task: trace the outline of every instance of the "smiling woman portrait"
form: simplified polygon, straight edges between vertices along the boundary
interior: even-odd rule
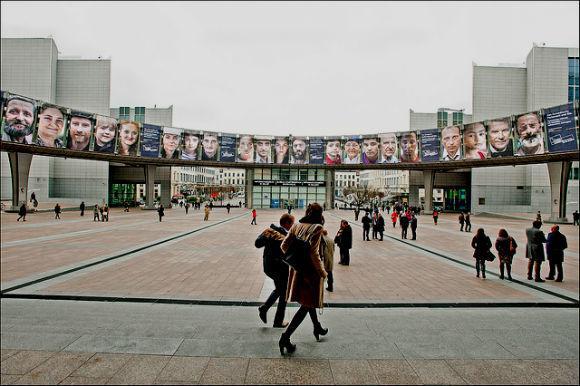
[[[117,147],[117,153],[120,155],[133,156],[137,156],[138,143],[140,130],[139,125],[137,122],[122,120],[119,124],[119,131]]]

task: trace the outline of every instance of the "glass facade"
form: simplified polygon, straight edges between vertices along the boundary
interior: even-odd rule
[[[469,211],[471,206],[470,203],[470,188],[449,188],[444,190],[444,209],[451,211]]]
[[[136,195],[137,191],[136,184],[110,184],[109,203],[110,206],[122,206],[125,201],[132,204],[136,199]]]
[[[579,81],[580,77],[579,72],[579,58],[568,58],[568,101],[571,102],[579,99]]]
[[[289,203],[295,208],[304,208],[310,203],[317,202],[323,206],[326,198],[325,193],[326,185],[324,169],[292,169],[280,167],[282,168],[258,168],[254,170],[253,193],[252,199],[254,208],[286,208]]]
[[[439,128],[443,128],[447,126],[448,120],[448,113],[445,111],[438,111],[437,114],[437,127]]]
[[[463,112],[453,112],[452,117],[453,123],[451,124],[456,125],[463,124]]]
[[[130,120],[130,107],[119,107],[119,120]]]
[[[145,107],[135,107],[135,116],[134,121],[142,123],[146,122],[145,121]]]

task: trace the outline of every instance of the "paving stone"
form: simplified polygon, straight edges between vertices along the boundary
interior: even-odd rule
[[[421,381],[418,375],[406,360],[398,360],[368,360],[368,362],[377,379],[379,384],[420,384]]]
[[[407,359],[407,361],[419,376],[420,380],[420,383],[427,384],[466,384],[466,381],[459,376],[446,362],[445,360],[436,360],[414,359]]]
[[[169,361],[170,357],[169,356],[147,355],[134,355],[127,362],[106,384],[152,384],[156,379],[159,374]]]
[[[80,338],[80,335],[62,334],[38,333],[33,334],[29,333],[23,333],[7,332],[0,335],[1,348],[6,349],[31,350],[36,350],[59,351],[66,347]]]
[[[464,379],[469,383],[482,384],[543,384],[543,379],[537,376],[532,369],[533,363],[528,361],[516,360],[447,360],[446,362]]]
[[[22,376],[23,375],[14,375],[4,374],[0,374],[0,384],[3,385],[8,385],[13,384],[19,380]]]
[[[0,351],[0,362],[18,353],[20,351],[18,350],[7,349],[3,349],[1,350]]]
[[[106,384],[109,379],[110,378],[102,378],[86,377],[70,376],[66,378],[59,384],[63,385],[102,385]]]
[[[249,359],[243,358],[211,358],[208,363],[200,381],[203,384],[242,384],[245,380],[249,362]]]
[[[107,379],[112,377],[133,357],[129,354],[96,353],[88,360],[71,374],[71,377],[80,378],[92,378]]]
[[[291,358],[290,362],[291,368],[289,374],[289,384],[327,384],[333,382],[332,372],[328,360],[311,359],[295,358]]]
[[[43,351],[21,351],[0,363],[1,368],[0,372],[3,374],[17,374],[24,375],[47,360],[55,354],[55,352]]]
[[[180,381],[192,383],[198,383],[209,361],[209,357],[194,357],[174,356],[170,358],[168,363],[158,376],[155,382],[169,382]]]
[[[579,360],[532,360],[523,362],[529,362],[529,366],[532,370],[544,384],[566,384],[579,385]]]
[[[96,352],[121,353],[151,354],[164,355],[173,355],[178,348],[182,340],[173,338],[162,339],[158,338],[143,338],[133,337],[111,336],[83,336],[65,349],[67,351]]]
[[[339,384],[376,384],[379,382],[369,364],[366,360],[329,360],[329,362],[334,380],[334,383]]]
[[[71,353],[59,352],[52,356],[46,361],[27,373],[23,378],[19,379],[17,383],[48,384],[57,384],[63,380],[90,358],[95,353]]]
[[[290,359],[284,358],[275,359],[271,358],[250,358],[247,374],[245,381],[246,384],[290,384],[290,378],[289,374],[292,368]]]

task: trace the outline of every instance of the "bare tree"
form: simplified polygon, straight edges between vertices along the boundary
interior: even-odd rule
[[[370,203],[373,199],[377,197],[382,199],[384,197],[384,193],[375,188],[370,188],[367,186],[362,187],[347,187],[343,188],[342,192],[344,197],[350,198],[353,206],[359,207],[365,204]]]

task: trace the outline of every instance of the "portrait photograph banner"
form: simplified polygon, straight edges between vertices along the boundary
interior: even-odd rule
[[[420,152],[421,154],[421,162],[430,162],[439,161],[440,157],[440,144],[439,129],[434,129],[420,130],[421,146]]]
[[[162,128],[163,127],[155,125],[147,124],[142,124],[141,135],[140,150],[140,154],[142,157],[155,158],[159,158],[160,148],[160,139]]]
[[[488,157],[487,136],[487,132],[483,122],[476,122],[474,123],[466,124],[463,128],[463,141],[464,159],[477,159],[481,160]]]
[[[160,143],[160,153],[159,157],[166,159],[180,159],[180,154],[181,142],[183,133],[183,129],[170,127],[163,127],[162,132]]]
[[[362,144],[362,163],[367,165],[370,164],[376,164],[380,163],[380,144],[378,136],[370,136],[366,137],[363,137]]]
[[[530,112],[516,116],[514,120],[514,135],[515,141],[514,156],[523,156],[541,154],[545,153],[544,132],[540,113],[536,111],[534,112]]]
[[[201,147],[201,135],[199,131],[183,129],[183,135],[181,149],[180,159],[185,160],[198,160]]]
[[[323,137],[309,137],[310,152],[310,156],[309,163],[312,164],[320,165],[324,164],[325,158],[325,141]]]
[[[220,138],[220,161],[227,162],[235,162],[236,142],[236,135],[222,135]]]
[[[288,137],[275,137],[273,141],[274,141],[273,158],[273,163],[278,164],[289,164],[290,156],[290,146]]]
[[[254,136],[254,149],[255,157],[254,162],[260,164],[269,164],[273,163],[273,137],[269,136]]]
[[[416,131],[409,131],[407,132],[402,132],[399,137],[400,157],[400,161],[403,162],[415,163],[420,162],[419,149],[419,139]]]
[[[118,127],[118,136],[116,152],[118,155],[125,156],[138,156],[140,133],[141,130],[139,122],[131,121],[120,121]]]
[[[25,144],[33,144],[33,139],[34,129],[36,125],[36,118],[37,102],[32,99],[6,92],[3,95],[2,122],[2,131],[1,135],[2,141],[15,142]]]
[[[214,161],[219,161],[219,142],[218,133],[214,132],[204,132],[203,134],[201,154],[201,160]]]
[[[64,148],[67,134],[67,126],[68,114],[67,109],[53,104],[44,103],[39,108],[37,112],[36,129],[33,135],[33,143],[39,146],[59,148]]]
[[[254,163],[254,142],[253,135],[247,135],[243,134],[239,136],[237,143],[236,158],[236,162],[243,163]]]
[[[551,108],[543,109],[546,131],[548,152],[556,152],[573,151],[578,149],[578,143],[574,113],[574,107],[572,103],[568,103],[568,104]]]
[[[512,117],[505,117],[503,118],[499,118],[486,121],[487,132],[488,136],[489,152],[488,151],[489,156],[493,158],[498,157],[513,156],[514,146],[512,123]]]
[[[291,137],[291,146],[290,148],[291,152],[290,164],[309,164],[309,140],[305,137]]]
[[[462,159],[462,142],[461,129],[459,125],[452,125],[454,126],[449,126],[442,129],[440,134],[441,142],[441,156],[440,160],[445,161],[453,161]]]
[[[349,136],[343,138],[344,149],[343,150],[343,159],[342,164],[361,164],[361,142],[362,136]]]
[[[66,142],[66,146],[68,149],[82,151],[89,151],[92,137],[95,125],[95,118],[94,114],[79,111],[75,110],[71,110],[69,116],[68,128],[68,133]]]
[[[325,141],[325,156],[324,163],[327,165],[340,165],[342,162],[342,152],[341,137],[327,137]]]
[[[383,133],[378,136],[379,139],[381,156],[380,161],[382,163],[396,163],[400,162],[399,155],[399,148],[396,133],[393,132],[389,133]]]

